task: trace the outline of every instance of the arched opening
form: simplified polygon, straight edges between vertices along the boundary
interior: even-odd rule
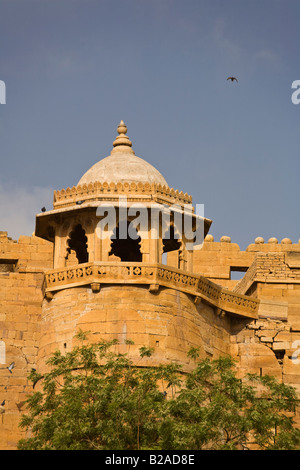
[[[113,255],[120,258],[121,261],[128,262],[142,262],[142,254],[140,250],[140,246],[141,238],[138,233],[136,229],[136,238],[131,238],[128,233],[128,228],[130,223],[131,222],[127,221],[127,238],[120,237],[120,232],[119,225],[115,228],[113,234],[111,238],[112,241],[111,248],[109,255]]]
[[[175,237],[175,232],[174,225],[172,224],[171,223],[168,229],[164,235],[163,242],[163,253],[167,253],[171,251],[175,251],[179,250],[181,246],[181,242],[176,238]]]
[[[70,234],[68,241],[67,256],[73,251],[75,252],[79,264],[88,262],[87,238],[84,230],[80,224],[77,224],[74,228]]]
[[[163,237],[163,245],[162,264],[167,264],[176,268],[180,268],[180,251],[182,243],[179,239],[175,238],[176,231],[172,222],[168,228]]]

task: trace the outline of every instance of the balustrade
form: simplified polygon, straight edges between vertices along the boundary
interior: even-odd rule
[[[151,286],[151,291],[155,291],[152,286],[162,286],[177,289],[188,294],[194,295],[197,299],[200,298],[219,310],[231,313],[239,314],[247,317],[256,318],[260,300],[228,291],[199,275],[194,275],[174,268],[159,264],[124,262],[98,262],[81,264],[73,267],[51,270],[46,273],[46,293],[52,293],[58,290],[69,288],[81,285],[104,284],[142,284]]]

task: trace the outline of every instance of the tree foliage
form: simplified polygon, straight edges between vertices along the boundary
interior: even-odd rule
[[[291,387],[277,382],[273,377],[249,375],[242,380],[236,377],[233,359],[225,356],[215,360],[199,360],[196,348],[191,349],[190,356],[195,362],[194,370],[186,376],[177,365],[171,364],[158,367],[143,367],[143,358],[152,355],[151,348],[144,347],[140,349],[140,362],[135,366],[127,355],[115,352],[116,341],[86,344],[86,335],[80,332],[78,336],[82,341],[80,345],[64,355],[57,351],[49,360],[50,371],[42,377],[34,370],[29,377],[33,382],[42,384],[41,391],[34,391],[27,401],[27,413],[22,416],[20,427],[27,431],[28,437],[19,441],[18,448],[24,450],[139,450],[143,449],[160,450],[240,449],[249,447],[250,443],[259,449],[298,449],[300,445],[300,432],[294,425],[293,418],[298,402],[296,391]]]
[[[194,370],[187,378],[185,385],[176,397],[168,402],[168,411],[162,424],[164,430],[161,434],[163,438],[162,447],[170,449],[197,449],[230,450],[248,449],[251,444],[252,448],[273,450],[280,449],[294,449],[299,447],[300,439],[300,431],[294,427],[293,417],[295,413],[298,402],[296,391],[291,387],[278,382],[272,377],[267,376],[261,377],[249,374],[242,380],[236,377],[233,358],[228,357],[222,357],[213,361],[205,360],[198,362]]]

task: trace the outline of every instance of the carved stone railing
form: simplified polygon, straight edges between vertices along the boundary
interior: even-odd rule
[[[46,272],[46,289],[49,291],[58,290],[62,288],[66,288],[75,287],[81,285],[96,283],[114,283],[121,284],[135,282],[133,283],[148,284],[154,282],[155,271],[155,267],[156,266],[144,263],[127,263],[110,262],[106,263],[86,263],[67,268],[53,270]]]
[[[69,188],[54,191],[54,198],[53,205],[54,209],[64,207],[72,206],[78,201],[83,201],[88,202],[109,199],[111,201],[120,197],[118,196],[126,196],[129,200],[140,201],[150,200],[159,203],[164,203],[171,204],[176,203],[180,205],[188,204],[192,204],[192,197],[186,193],[180,192],[171,188],[154,183],[121,183],[95,182],[76,186]]]
[[[47,298],[51,298],[54,292],[63,289],[86,285],[90,285],[94,291],[98,291],[101,284],[139,284],[148,285],[152,292],[156,291],[162,286],[175,289],[191,295],[195,297],[195,303],[203,301],[217,308],[217,313],[221,315],[225,312],[240,315],[251,318],[257,318],[257,314],[259,305],[259,300],[229,291],[199,275],[194,275],[190,273],[164,265],[159,264],[123,262],[97,262],[77,265],[73,267],[51,270],[46,273],[45,284],[45,290]]]

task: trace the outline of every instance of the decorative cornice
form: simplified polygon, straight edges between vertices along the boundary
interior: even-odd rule
[[[116,200],[121,196],[126,196],[129,201],[143,201],[147,200],[170,205],[175,204],[183,205],[186,204],[192,204],[192,196],[174,189],[154,183],[149,183],[119,182],[117,183],[99,182],[75,186],[68,188],[54,191],[54,196],[53,205],[54,209],[59,208],[73,206],[79,201],[90,202],[100,200]]]

